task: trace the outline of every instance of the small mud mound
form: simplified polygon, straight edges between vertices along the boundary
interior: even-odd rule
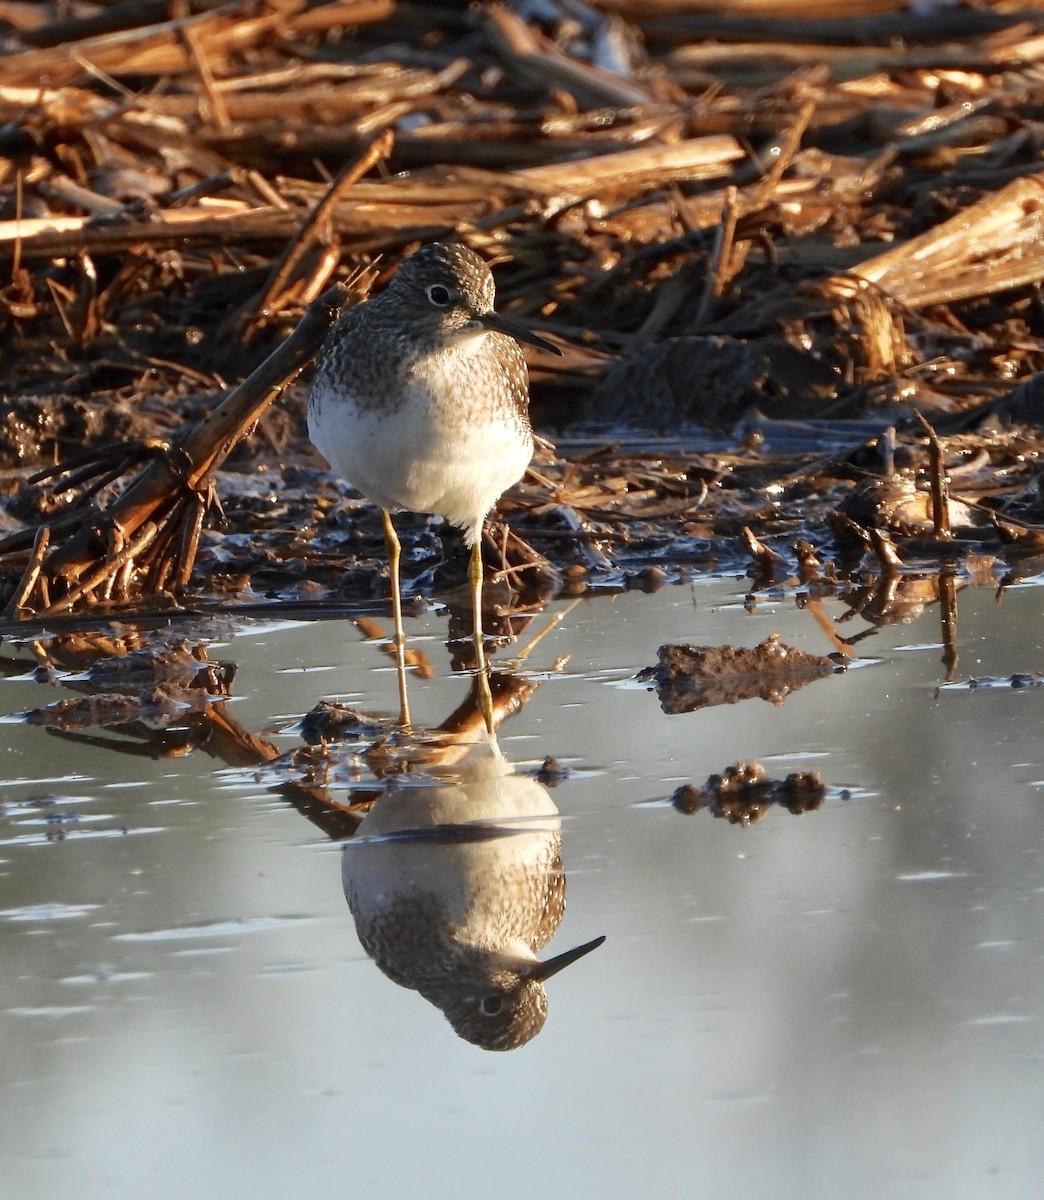
[[[780,705],[787,695],[813,681],[844,669],[833,657],[816,655],[787,646],[774,633],[756,648],[694,646],[685,644],[664,645],[658,651],[659,663],[640,672],[636,678],[655,685],[664,712],[670,714],[689,712],[705,707],[736,703],[754,697]]]
[[[719,775],[711,775],[702,788],[689,784],[678,788],[671,797],[671,802],[677,810],[689,815],[707,809],[714,816],[745,827],[763,818],[771,807],[778,805],[797,815],[821,808],[827,798],[829,789],[818,772],[811,771],[790,773],[784,780],[772,780],[759,762],[753,761],[734,765]],[[839,795],[847,799],[849,794],[843,790]]]

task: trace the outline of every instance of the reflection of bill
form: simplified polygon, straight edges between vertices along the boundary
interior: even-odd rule
[[[393,781],[365,818],[356,837],[344,848],[343,875],[345,891],[362,945],[386,975],[399,984],[415,990],[441,1009],[460,1036],[486,1049],[508,1050],[526,1043],[542,1028],[548,1011],[544,981],[602,943],[602,937],[540,963],[535,954],[551,940],[565,912],[565,882],[561,862],[561,827],[558,811],[546,789],[533,779],[516,774],[493,740],[481,742],[451,773],[418,784],[407,777]]]

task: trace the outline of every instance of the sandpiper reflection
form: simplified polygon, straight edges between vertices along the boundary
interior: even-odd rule
[[[492,738],[477,744],[453,770],[420,783],[394,779],[344,848],[343,883],[362,946],[385,974],[398,984],[415,990],[443,1011],[459,1036],[487,1050],[510,1050],[527,1043],[542,1028],[548,1011],[544,981],[603,943],[602,936],[541,963],[535,955],[551,940],[564,914],[566,885],[561,865],[561,818],[548,790],[534,779],[516,774]]]

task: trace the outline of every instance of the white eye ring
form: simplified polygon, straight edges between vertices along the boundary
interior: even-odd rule
[[[429,301],[435,306],[441,308],[447,307],[450,303],[452,298],[450,292],[445,286],[438,284],[431,284],[426,289],[426,295]]]
[[[480,1004],[480,1009],[483,1015],[488,1016],[494,1016],[499,1014],[503,1007],[503,998],[498,995],[492,995],[484,997]]]

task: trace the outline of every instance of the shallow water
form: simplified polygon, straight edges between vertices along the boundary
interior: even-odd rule
[[[362,1195],[617,1197],[690,1194],[760,1198],[1020,1198],[1035,1194],[1044,1165],[1044,863],[1044,687],[1007,685],[1012,673],[1042,671],[1044,588],[960,591],[956,681],[996,679],[998,686],[943,687],[938,608],[860,641],[852,670],[814,682],[778,706],[755,700],[668,717],[634,675],[665,641],[755,645],[771,632],[818,654],[834,649],[812,615],[786,596],[744,609],[748,580],[719,579],[645,595],[606,596],[573,608],[524,664],[541,685],[499,736],[505,758],[523,773],[551,755],[574,770],[546,799],[558,811],[569,908],[542,959],[605,933],[606,943],[547,982],[547,1025],[522,1049],[495,1055],[459,1039],[434,1004],[387,979],[361,948],[341,885],[341,850],[249,766],[233,767],[202,749],[178,758],[133,757],[15,722],[0,730],[0,917],[2,1061],[0,1191],[3,1196]],[[394,715],[397,687],[386,657],[345,621],[214,627],[213,657],[238,663],[231,715],[284,750],[301,742],[284,728],[325,696]],[[666,803],[676,787],[756,757],[774,777],[815,768],[832,788],[822,808],[796,817],[778,807],[747,829]],[[448,673],[444,615],[434,609],[408,627],[435,664],[435,678],[410,684],[415,722],[438,725],[467,694],[467,680]],[[0,713],[18,713],[69,693],[16,676],[0,683]],[[838,627],[846,637],[868,627],[859,617]]]

